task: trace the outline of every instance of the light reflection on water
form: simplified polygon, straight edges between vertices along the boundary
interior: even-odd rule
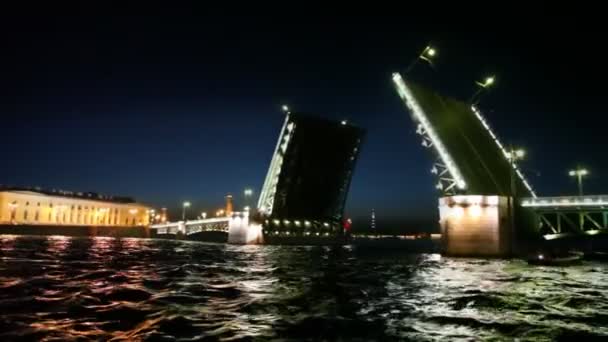
[[[443,258],[437,254],[418,255],[395,252],[381,252],[345,246],[341,247],[236,246],[190,242],[135,239],[0,236],[0,340],[83,339],[222,339],[257,338],[261,339],[428,340],[512,339],[517,338],[540,340],[567,339],[577,335],[589,338],[608,336],[608,266],[599,262],[566,268],[532,267],[520,261]]]

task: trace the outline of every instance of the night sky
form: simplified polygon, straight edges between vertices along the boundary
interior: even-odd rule
[[[250,186],[259,193],[282,122],[281,105],[331,118],[346,119],[369,130],[354,176],[347,205],[347,214],[364,222],[373,207],[381,220],[397,222],[405,227],[437,220],[435,181],[429,171],[434,159],[421,145],[412,121],[391,85],[391,72],[404,70],[430,40],[438,50],[436,69],[420,64],[411,77],[446,94],[466,99],[475,91],[474,81],[495,73],[497,86],[484,96],[480,106],[503,142],[525,147],[529,153],[523,166],[539,195],[575,194],[576,184],[566,171],[580,163],[592,172],[584,184],[589,193],[608,193],[605,95],[607,70],[603,50],[593,47],[604,42],[601,23],[581,17],[539,16],[496,19],[489,26],[481,19],[438,22],[405,12],[389,16],[373,16],[308,13],[232,15],[186,8],[165,9],[153,15],[130,15],[100,11],[94,7],[68,11],[50,11],[45,15],[10,15],[2,21],[1,93],[0,184],[27,185],[133,196],[144,203],[175,208],[184,200],[191,200],[195,211],[213,211],[222,205],[224,194],[231,193],[240,201],[243,188]]]

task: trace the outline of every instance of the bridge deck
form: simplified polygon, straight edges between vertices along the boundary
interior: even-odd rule
[[[527,198],[523,198],[521,202],[522,206],[531,208],[544,209],[564,210],[581,209],[588,210],[592,209],[603,210],[608,208],[608,195],[590,195],[586,196],[567,196],[547,197]]]

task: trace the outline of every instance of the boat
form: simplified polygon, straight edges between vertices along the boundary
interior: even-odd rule
[[[538,253],[537,255],[532,256],[527,259],[528,264],[532,265],[549,266],[567,266],[579,264],[583,258],[583,253],[570,253],[566,255],[562,256],[556,256],[542,253]]]

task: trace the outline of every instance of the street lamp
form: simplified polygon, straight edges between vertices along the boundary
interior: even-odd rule
[[[509,162],[510,173],[510,195],[508,199],[509,201],[510,220],[511,236],[511,252],[513,252],[513,246],[515,239],[515,201],[517,188],[515,182],[515,165],[516,161],[523,159],[526,155],[525,150],[521,149],[515,149],[511,146],[507,152],[506,151],[506,156]]]
[[[427,62],[432,66],[432,60],[437,54],[437,50],[433,47],[431,45],[427,45],[424,49],[417,57],[408,67],[405,72],[405,73],[409,73],[417,64],[419,60],[423,60]]]
[[[494,76],[489,76],[485,78],[483,82],[478,81],[474,82],[479,86],[479,89],[474,93],[469,102],[473,104],[475,104],[479,101],[475,102],[475,101],[478,96],[485,90],[489,88],[494,84],[496,80]]]
[[[494,84],[495,80],[495,77],[493,76],[488,76],[490,77],[486,77],[486,79],[482,82],[476,82],[476,84],[483,88],[487,88]]]
[[[246,188],[244,191],[245,202],[245,206],[247,207],[251,207],[250,206],[249,200],[253,194],[253,190],[250,188]]]
[[[207,214],[206,212],[202,212],[201,215],[201,216],[204,220],[205,218],[206,220]]]
[[[589,173],[587,169],[582,168],[578,167],[577,169],[569,171],[569,176],[576,177],[577,177],[578,184],[578,188],[579,196],[583,196],[583,188],[582,179],[583,177],[588,175]]]
[[[289,113],[289,107],[286,105],[282,105],[282,111],[286,113]]]
[[[182,214],[182,221],[185,221],[186,217],[186,209],[190,207],[191,205],[192,204],[188,201],[184,201],[182,205],[183,209]]]

